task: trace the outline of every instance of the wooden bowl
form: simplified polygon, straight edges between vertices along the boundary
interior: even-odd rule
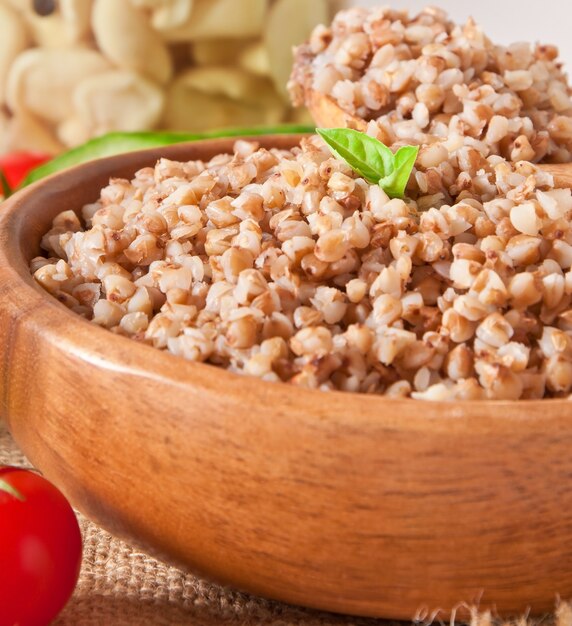
[[[572,402],[565,400],[510,402],[432,403],[301,389],[236,375],[212,366],[190,362],[112,334],[76,316],[33,283],[27,262],[39,252],[39,240],[57,213],[93,201],[110,176],[128,176],[141,166],[152,165],[160,154],[173,159],[206,158],[231,148],[232,140],[217,140],[152,150],[95,161],[56,175],[17,194],[0,208],[0,402],[12,433],[24,452],[86,515],[115,534],[139,542],[157,554],[215,580],[256,594],[306,606],[371,616],[409,619],[424,607],[449,613],[458,603],[481,599],[481,607],[495,606],[501,614],[552,609],[556,596],[572,596]],[[290,146],[297,138],[269,137],[257,140],[264,146]]]

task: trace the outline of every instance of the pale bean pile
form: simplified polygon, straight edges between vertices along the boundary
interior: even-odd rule
[[[305,39],[316,24],[329,19],[328,0],[146,0],[0,0],[0,152],[33,151],[55,154],[107,132],[163,129],[192,132],[210,131],[224,127],[271,125],[284,121],[305,122],[307,114],[291,111],[285,87],[291,67],[291,48]]]
[[[370,124],[368,132],[390,146],[402,143],[428,144],[438,140],[446,140],[448,148],[473,147],[486,156],[496,154],[511,160],[566,162],[572,160],[572,109],[571,92],[554,46],[519,43],[506,47],[493,44],[473,21],[458,25],[450,21],[444,11],[431,7],[412,17],[406,12],[386,8],[355,8],[338,13],[330,26],[316,26],[308,43],[299,47],[289,88],[294,103],[300,105],[307,101],[312,90],[331,97],[347,112]]]
[[[570,189],[554,189],[552,177],[526,162],[512,164],[497,156],[483,156],[477,149],[458,158],[463,167],[448,165],[446,185],[437,194],[417,187],[414,199],[389,199],[379,186],[369,184],[329,153],[319,137],[310,137],[292,151],[262,150],[255,144],[237,141],[233,155],[219,155],[208,163],[159,161],[155,166],[139,170],[132,180],[111,180],[97,201],[82,208],[81,219],[69,210],[57,216],[41,243],[49,258],[37,257],[30,264],[36,281],[71,310],[114,332],[191,360],[214,364],[235,372],[309,388],[383,394],[429,400],[524,399],[567,396],[572,387],[572,195]],[[430,146],[422,151],[415,177],[447,155]]]

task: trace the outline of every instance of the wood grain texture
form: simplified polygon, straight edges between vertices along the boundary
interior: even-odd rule
[[[142,544],[155,553],[213,579],[257,594],[307,606],[371,616],[410,618],[422,607],[443,609],[445,615],[460,602],[481,599],[481,606],[496,606],[501,613],[551,610],[556,594],[572,597],[572,402],[564,400],[517,402],[429,403],[335,392],[323,393],[242,377],[211,366],[190,362],[112,334],[74,315],[32,282],[27,263],[38,252],[39,240],[57,213],[94,200],[110,176],[128,176],[160,155],[175,159],[205,158],[231,148],[231,141],[217,140],[113,157],[83,165],[40,182],[12,197],[0,210],[0,407],[14,436],[25,453],[86,515],[116,534]],[[264,146],[294,144],[296,138],[257,138]]]
[[[347,112],[342,109],[333,98],[310,89],[306,96],[306,104],[316,125],[321,128],[352,128],[356,130],[365,131],[367,126],[366,121]]]
[[[572,187],[572,164],[552,164],[548,165],[541,165],[540,167],[545,170],[550,172],[554,177],[555,185],[559,187]]]

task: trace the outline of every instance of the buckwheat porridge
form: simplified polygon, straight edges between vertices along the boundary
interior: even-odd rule
[[[347,87],[358,93],[373,80],[385,84],[378,74],[364,81],[363,65],[351,66],[359,58],[375,59],[374,45],[397,60],[394,77],[407,60],[422,59],[407,71],[417,91],[398,95],[390,84],[385,106],[393,108],[369,125],[368,132],[394,148],[405,143],[420,144],[420,152],[404,199],[390,199],[379,185],[371,184],[333,155],[319,136],[309,136],[291,151],[267,150],[247,141],[236,141],[233,154],[222,154],[209,161],[173,162],[165,159],[136,173],[132,180],[112,179],[95,203],[84,206],[79,217],[69,210],[57,216],[41,243],[48,256],[34,258],[30,267],[39,284],[75,312],[114,332],[191,360],[207,362],[243,374],[311,388],[382,394],[428,400],[525,399],[567,396],[572,388],[572,192],[554,188],[553,177],[526,160],[569,158],[570,95],[552,49],[500,51],[471,24],[463,30],[448,23],[439,11],[426,11],[410,22],[398,12],[342,12],[331,29],[317,29],[308,45],[315,59],[334,59],[333,72],[349,72],[325,91],[341,99]],[[374,42],[368,23],[382,15],[392,31]],[[422,84],[440,88],[438,107],[415,95]],[[358,114],[373,119],[376,108],[360,94]],[[431,54],[417,55],[421,45],[430,47]],[[522,100],[521,84],[529,94]]]
[[[493,44],[471,19],[464,26],[451,22],[444,11],[431,6],[412,18],[407,12],[381,8],[374,9],[356,8],[339,12],[330,27],[320,26],[315,28],[308,43],[298,47],[289,89],[295,104],[301,104],[308,99],[312,90],[334,99],[342,109],[369,123],[368,131],[389,146],[400,142],[431,143],[440,138],[450,150],[464,144],[486,154],[498,154],[510,160],[569,162],[572,154],[572,105],[569,86],[558,59],[558,50],[555,46],[519,43],[506,47]]]

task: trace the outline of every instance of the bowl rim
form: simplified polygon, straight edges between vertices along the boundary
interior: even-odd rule
[[[19,313],[23,317],[28,317],[34,331],[43,330],[50,341],[59,343],[60,347],[99,366],[170,381],[186,386],[196,373],[201,373],[201,384],[210,381],[213,388],[234,388],[238,386],[252,399],[264,397],[265,401],[318,407],[323,393],[352,414],[341,411],[335,418],[352,427],[374,427],[420,431],[489,431],[497,434],[503,425],[508,434],[516,421],[532,432],[545,429],[552,423],[561,428],[565,426],[566,408],[572,408],[572,397],[525,400],[427,401],[336,390],[327,391],[297,387],[281,382],[271,382],[232,372],[213,364],[191,361],[156,348],[113,333],[92,323],[71,311],[34,281],[21,245],[20,234],[25,234],[26,210],[41,198],[46,201],[66,193],[72,179],[87,180],[102,168],[117,167],[127,161],[156,160],[161,153],[169,158],[208,147],[227,150],[239,139],[256,141],[270,147],[284,134],[204,140],[136,151],[90,161],[51,175],[19,191],[0,206],[0,284],[9,285],[0,301],[0,317],[8,291],[12,309],[26,303],[26,310]],[[291,145],[296,145],[303,135],[290,135]],[[103,354],[100,345],[106,343],[109,349]]]

